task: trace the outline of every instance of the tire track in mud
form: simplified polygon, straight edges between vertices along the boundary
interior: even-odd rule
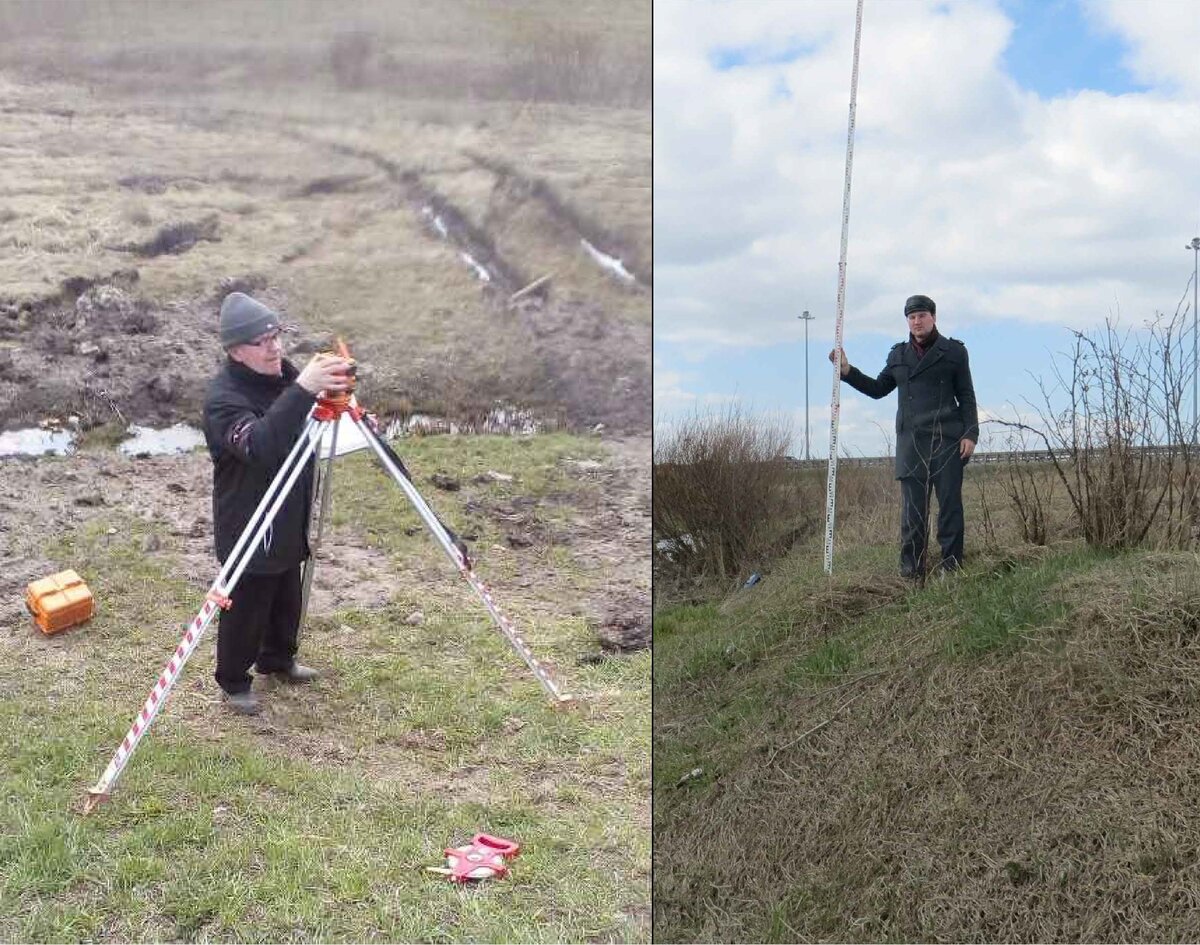
[[[529,283],[530,275],[498,249],[493,238],[418,172],[377,151],[333,141],[316,132],[281,126],[269,116],[237,110],[219,116],[171,115],[178,122],[234,134],[242,121],[252,122],[260,134],[266,124],[276,133],[308,147],[318,147],[377,167],[400,192],[431,237],[443,240],[487,273],[483,296],[495,307],[499,331],[514,331],[542,379],[535,409],[546,418],[561,420],[577,430],[603,423],[611,432],[639,433],[651,429],[651,377],[649,325],[634,322],[589,300],[553,301],[547,296],[525,298],[514,304],[509,297]],[[26,402],[19,418],[12,410],[0,412],[0,421],[34,420],[36,415],[69,412],[84,414],[87,425],[103,420],[114,396],[131,421],[169,420],[198,396],[192,373],[207,374],[202,357],[186,357],[172,344],[148,359],[141,347],[159,339],[157,330],[138,336],[130,350],[140,362],[150,361],[172,373],[164,390],[145,388],[145,381],[122,384],[118,376],[125,346],[118,331],[106,331],[81,351],[53,350],[48,356],[83,362],[68,372],[68,388],[48,383],[36,403]],[[497,176],[498,187],[508,182],[515,200],[532,200],[571,245],[581,238],[610,250],[615,248],[609,236],[559,198],[543,183],[504,163],[473,154],[470,160]],[[36,303],[14,299],[0,314],[0,329],[22,337],[49,313],[64,323],[44,326],[63,329],[77,298],[93,284],[109,283],[109,277],[82,281]],[[183,332],[198,352],[205,349],[214,328],[206,314],[212,299],[205,298],[172,305],[188,311],[160,312],[163,327]],[[173,177],[133,174],[120,179],[117,186],[152,191],[171,186]],[[17,382],[13,366],[0,359],[0,389]],[[44,348],[44,340],[19,339]],[[91,374],[99,374],[97,385],[90,381]],[[78,384],[80,369],[87,383]],[[142,304],[137,297],[124,304]],[[98,319],[94,331],[104,328]]]
[[[290,130],[288,135],[304,142],[324,146],[338,153],[374,164],[401,190],[429,229],[448,240],[461,252],[466,254],[487,272],[486,284],[509,296],[527,284],[529,279],[516,265],[502,256],[489,235],[471,222],[452,202],[424,180],[416,170],[403,168],[399,163],[371,150],[332,142]],[[442,221],[439,229],[434,221]]]
[[[576,242],[585,241],[601,253],[624,263],[639,285],[652,286],[652,271],[641,263],[624,262],[630,252],[617,237],[570,205],[544,179],[524,174],[512,165],[497,158],[489,157],[469,149],[463,149],[461,153],[476,165],[494,174],[499,185],[512,188],[515,198],[536,201],[556,224],[569,232],[571,240]]]
[[[501,295],[505,311],[515,314],[527,341],[529,353],[543,372],[549,402],[557,406],[570,427],[585,428],[602,424],[619,433],[641,433],[651,429],[651,375],[649,326],[638,325],[591,302],[550,303],[538,296],[516,305],[509,302],[512,294],[528,284],[527,274],[499,253],[492,238],[416,172],[373,150],[333,142],[289,128],[281,133],[307,144],[329,148],[337,153],[376,165],[399,188],[432,231],[485,266],[492,276],[485,288]],[[547,185],[540,185],[500,162],[505,174],[486,167],[501,180],[516,180],[546,208],[553,220],[576,237],[586,238],[575,223],[582,218],[555,197]]]

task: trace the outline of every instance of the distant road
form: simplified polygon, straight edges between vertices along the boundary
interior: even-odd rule
[[[1051,462],[1052,452],[1044,449],[1025,451],[977,452],[971,458],[971,464],[1010,463],[1034,463]],[[892,465],[895,456],[864,457],[841,456],[838,460],[839,465],[866,467]],[[1189,446],[1176,444],[1147,447],[1142,448],[1148,453],[1168,456],[1173,453],[1181,455],[1188,450]],[[791,457],[786,457],[788,464],[798,469],[827,467],[827,457],[815,458],[808,461]],[[1065,450],[1056,450],[1060,462],[1069,461],[1070,453]]]

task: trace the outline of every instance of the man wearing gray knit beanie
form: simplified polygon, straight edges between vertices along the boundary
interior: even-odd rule
[[[283,332],[290,331],[272,309],[242,292],[226,295],[220,309],[219,336],[228,358],[208,386],[204,410],[204,431],[213,466],[213,518],[216,557],[224,563],[294,445],[320,392],[336,393],[348,390],[350,363],[343,358],[319,353],[300,371],[283,354]],[[215,677],[230,708],[241,714],[257,714],[261,708],[252,690],[251,667],[261,674],[276,674],[289,682],[308,682],[319,674],[295,661],[301,605],[301,564],[309,556],[308,530],[313,488],[313,462],[309,463],[291,489],[231,594],[231,607],[220,614]]]
[[[873,379],[850,365],[843,349],[840,358],[840,375],[846,383],[876,400],[897,389],[895,478],[902,484],[900,575],[922,581],[926,576],[929,515],[933,491],[938,499],[937,537],[942,551],[936,567],[941,574],[959,569],[964,557],[964,516],[961,496],[963,470],[974,451],[979,435],[977,407],[966,346],[960,341],[937,333],[935,303],[927,295],[912,295],[903,306],[910,337],[891,348],[884,369]],[[835,363],[838,353],[836,348],[828,357]]]

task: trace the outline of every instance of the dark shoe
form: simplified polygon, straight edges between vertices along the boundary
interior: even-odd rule
[[[261,712],[262,707],[256,696],[250,691],[236,693],[225,693],[225,702],[233,712],[242,715],[256,715]]]
[[[306,683],[314,681],[320,677],[320,673],[316,670],[294,662],[290,667],[285,670],[276,671],[274,675],[290,683]]]

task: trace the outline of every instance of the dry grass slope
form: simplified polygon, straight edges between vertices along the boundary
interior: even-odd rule
[[[758,585],[714,603],[662,607],[656,612],[655,851],[656,936],[665,940],[1050,941],[1191,941],[1199,935],[1197,865],[1200,860],[1200,697],[1200,561],[1192,551],[1097,552],[1061,533],[1046,548],[1024,545],[1016,516],[996,504],[995,473],[980,468],[968,477],[971,562],[963,575],[916,590],[894,578],[895,547],[875,536],[845,537],[832,580],[821,575],[818,538],[800,545]],[[980,484],[992,498],[990,534],[977,507]]]

